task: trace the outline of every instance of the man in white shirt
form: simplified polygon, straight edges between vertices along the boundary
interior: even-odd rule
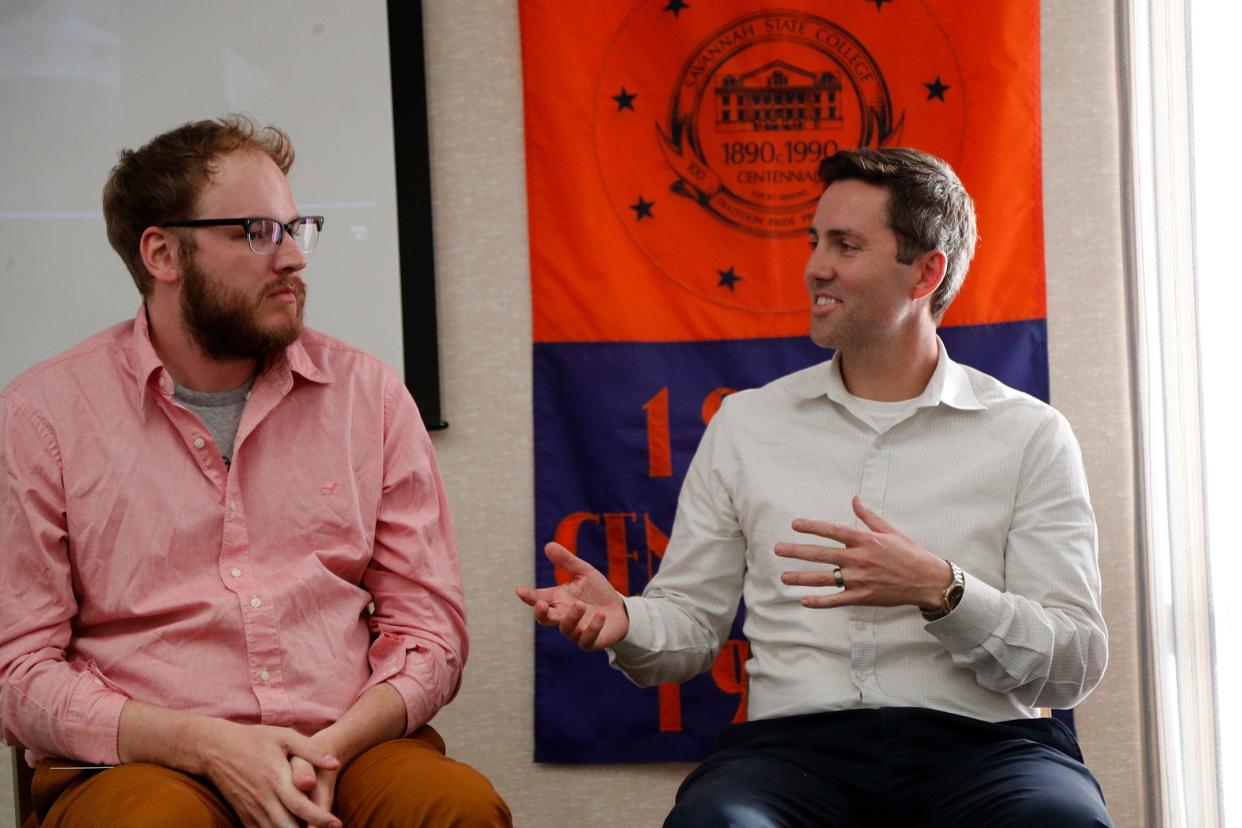
[[[813,342],[836,351],[833,360],[729,397],[711,422],[685,479],[664,564],[641,597],[622,597],[597,570],[555,543],[545,553],[573,579],[562,586],[517,590],[541,624],[553,625],[586,650],[608,649],[610,661],[641,686],[683,680],[709,668],[728,633],[740,596],[747,606],[749,722],[726,728],[714,753],[684,782],[665,826],[936,825],[1111,825],[1098,784],[1084,765],[1073,733],[1037,708],[1074,706],[1099,683],[1107,658],[1107,637],[1100,607],[1095,525],[1078,446],[1066,420],[1049,406],[949,359],[935,329],[963,282],[977,240],[973,204],[953,171],[941,160],[910,148],[840,152],[821,163],[825,189],[809,231],[812,250],[805,269]]]

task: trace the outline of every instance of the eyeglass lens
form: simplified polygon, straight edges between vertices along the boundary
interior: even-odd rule
[[[253,252],[260,255],[269,255],[277,250],[283,238],[285,228],[274,219],[261,219],[252,222],[249,227],[248,238],[250,246]],[[319,232],[317,223],[313,220],[304,218],[296,221],[291,226],[293,238],[302,252],[310,252],[316,245]]]

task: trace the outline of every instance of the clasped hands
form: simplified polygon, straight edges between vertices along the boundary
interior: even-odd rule
[[[340,828],[342,822],[330,812],[340,762],[321,738],[305,736],[290,728],[260,725],[244,725],[217,719],[203,720],[205,738],[198,746],[201,766],[194,769],[209,778],[232,807],[243,825],[264,828],[292,828],[302,824],[324,828]]]
[[[838,587],[835,571],[839,568],[844,588],[832,593],[804,596],[800,603],[809,608],[827,608],[852,605],[885,606],[913,605],[929,612],[939,607],[942,592],[953,578],[950,565],[892,526],[855,496],[851,502],[855,513],[867,528],[861,529],[803,517],[793,520],[792,530],[837,542],[843,546],[780,542],[773,549],[777,556],[830,565],[834,567],[782,572],[783,584],[816,587]],[[566,583],[540,589],[517,587],[518,598],[533,608],[536,621],[542,626],[555,626],[566,637],[588,652],[600,650],[622,641],[630,628],[622,597],[603,574],[558,543],[549,543],[545,548],[546,558],[570,577]]]
[[[289,759],[293,786],[308,797],[311,803],[319,809],[319,817],[331,816],[337,778],[341,767],[339,759],[334,767],[330,761],[317,765],[298,755],[291,755]],[[336,759],[335,752],[325,747],[324,759]],[[330,828],[337,828],[340,824],[338,819],[324,824]],[[317,734],[311,741],[318,741],[321,734]],[[317,825],[321,823],[308,822],[308,825]]]

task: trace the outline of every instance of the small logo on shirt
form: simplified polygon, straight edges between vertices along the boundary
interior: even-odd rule
[[[328,481],[320,485],[320,491],[321,495],[330,495],[335,493],[339,485],[339,481]]]

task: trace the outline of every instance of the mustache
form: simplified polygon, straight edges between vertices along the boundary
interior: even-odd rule
[[[273,295],[287,290],[293,292],[298,298],[303,298],[306,293],[306,286],[304,281],[297,275],[293,276],[277,278],[267,285],[262,295],[265,297]]]

